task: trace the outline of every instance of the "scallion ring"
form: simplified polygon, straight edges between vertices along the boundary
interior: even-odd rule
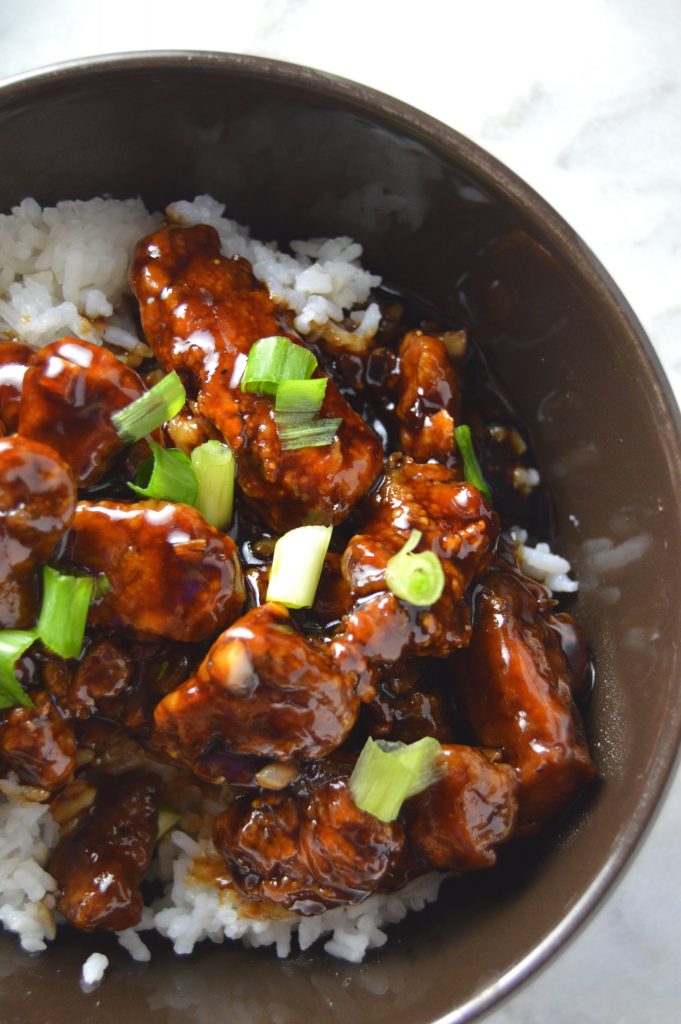
[[[190,460],[198,483],[198,492],[196,500],[196,506],[207,522],[221,530],[227,529],[231,521],[233,511],[235,472],[235,457],[229,446],[217,440],[210,440],[193,449]]]
[[[43,566],[43,598],[37,628],[37,635],[47,647],[62,658],[75,658],[81,653],[88,611],[95,588],[94,577],[81,577],[63,574],[49,566]]]
[[[129,482],[128,486],[141,497],[194,505],[197,499],[198,483],[190,458],[179,449],[164,449],[152,439],[147,438],[153,456],[142,463],[136,475],[134,483]]]
[[[310,378],[317,365],[317,359],[309,350],[283,336],[274,336],[259,339],[251,346],[241,381],[241,391],[248,392],[275,395],[280,382],[286,380],[305,380]]]
[[[172,370],[147,392],[127,406],[112,415],[112,423],[121,440],[126,444],[133,443],[155,430],[176,415],[182,408],[186,400],[186,392],[178,374]]]
[[[431,551],[413,553],[422,536],[421,531],[413,530],[405,544],[387,563],[385,575],[386,585],[396,596],[409,603],[418,607],[430,606],[437,602],[442,594],[445,583],[444,573],[439,558]]]
[[[474,485],[488,503],[492,504],[492,492],[484,477],[476,456],[469,425],[462,424],[455,428],[455,441],[462,458],[464,475],[465,480]]]
[[[297,528],[288,532],[278,539],[275,546],[266,599],[270,601],[276,601],[290,608],[311,607],[314,601],[322,570],[332,533],[332,527],[311,525]]]
[[[15,664],[37,638],[36,630],[0,630],[0,709],[10,708],[19,705],[30,708],[35,706],[17,679],[15,671]]]
[[[354,801],[358,807],[384,822],[395,821],[405,800],[421,792],[439,780],[443,774],[440,762],[441,745],[434,737],[424,737],[411,744],[368,739],[365,744],[355,765],[349,781],[349,789]]]

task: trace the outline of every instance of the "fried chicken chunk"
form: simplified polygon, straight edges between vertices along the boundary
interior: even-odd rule
[[[456,466],[456,448],[454,436],[459,404],[459,390],[454,369],[442,341],[417,330],[406,334],[399,347],[399,370],[396,389],[397,397],[395,410],[400,424],[400,443],[402,451],[423,464],[432,459],[449,467]]]
[[[105,574],[112,588],[91,607],[89,622],[115,630],[128,629],[141,636],[152,635],[188,642],[202,640],[223,629],[238,616],[244,601],[244,591],[240,565],[233,540],[209,525],[195,509],[185,505],[151,500],[133,504],[104,501],[98,503],[80,502],[66,540],[64,559],[91,574]]]
[[[526,828],[541,825],[561,812],[596,772],[584,739],[580,717],[572,698],[570,668],[561,645],[561,632],[552,621],[552,603],[543,587],[499,565],[483,579],[474,596],[474,628],[470,646],[451,660],[461,704],[481,744],[503,749],[504,759],[516,768],[519,781],[520,825]]]
[[[18,423],[23,381],[27,368],[36,350],[21,342],[9,342],[0,342],[0,424],[5,428],[3,432],[9,434],[16,431]]]
[[[496,861],[496,847],[511,837],[515,827],[518,808],[517,792],[518,783],[512,768],[504,764],[493,764],[483,752],[472,747],[453,745],[443,747],[441,755],[445,771],[440,780],[407,803],[405,810],[410,841],[415,852],[429,865],[459,874],[492,866]]]
[[[283,791],[238,799],[216,819],[213,836],[216,847],[229,866],[236,885],[250,898],[270,900],[300,914],[312,915],[339,904],[359,902],[378,889],[397,866],[404,844],[404,830],[399,822],[385,823],[358,808],[348,790],[349,766],[325,764],[310,767],[294,786]]]
[[[194,677],[166,696],[156,708],[154,741],[160,748],[191,766],[213,747],[241,755],[259,755],[285,762],[299,757],[309,759],[324,757],[344,741],[357,718],[359,703],[352,676],[340,672],[324,648],[305,638],[296,628],[284,606],[271,603],[250,611],[217,639]]]
[[[37,586],[36,571],[52,554],[60,538],[72,520],[76,503],[76,489],[70,470],[54,450],[37,442],[14,435],[0,440],[0,628],[29,628],[34,624],[37,613]]]
[[[51,857],[48,869],[57,881],[59,888],[57,907],[69,923],[84,931],[104,930],[121,931],[139,923],[143,904],[140,885],[149,864],[158,829],[158,799],[160,787],[159,779],[152,773],[131,771],[116,775],[98,775],[94,781],[97,795],[84,820],[74,832],[62,838]]]
[[[23,390],[19,418],[19,431],[23,436],[51,445],[71,468],[79,486],[90,486],[104,476],[114,459],[124,447],[111,422],[111,415],[138,398],[146,391],[140,377],[106,349],[77,338],[68,337],[45,346],[35,355],[23,381]]]
[[[499,528],[497,517],[472,485],[456,480],[449,469],[435,463],[420,465],[408,457],[389,470],[381,486],[367,501],[362,532],[352,538],[343,556],[343,573],[359,603],[342,624],[333,644],[335,654],[346,669],[362,672],[366,664],[388,665],[410,654],[446,657],[452,650],[466,645],[470,637],[469,610],[463,598],[469,583],[489,565]],[[399,551],[413,530],[420,530],[423,535],[417,550],[431,550],[440,558],[445,577],[445,588],[439,600],[430,608],[418,608],[402,601],[386,590],[385,571],[389,559]]]
[[[18,707],[0,713],[0,755],[10,770],[15,771],[22,782],[52,790],[60,789],[73,775],[76,768],[76,740],[72,724],[60,712],[51,699],[48,693],[31,691],[31,697],[35,708]]]
[[[284,334],[299,342],[284,324],[265,287],[253,276],[249,262],[241,258],[227,259],[221,256],[219,238],[212,226],[202,225],[188,228],[166,226],[138,244],[130,281],[139,301],[141,318],[147,339],[164,368],[179,370],[190,388],[198,392],[196,404],[201,414],[218,428],[237,456],[239,486],[243,495],[271,527],[281,533],[302,523],[336,524],[344,520],[373,484],[382,466],[382,451],[379,439],[329,381],[320,416],[343,419],[333,444],[316,448],[312,459],[309,449],[282,451],[271,396],[242,393],[239,383],[250,347],[260,338]]]

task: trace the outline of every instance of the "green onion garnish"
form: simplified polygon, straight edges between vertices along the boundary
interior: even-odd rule
[[[0,635],[0,708],[4,709],[20,705],[31,708],[35,706],[23,689],[16,676],[14,667],[16,662],[38,637],[35,630],[30,631],[20,630],[1,630]]]
[[[274,336],[260,339],[253,344],[249,352],[241,384],[242,391],[255,393],[276,394],[278,385],[284,380],[305,380],[310,378],[317,365],[317,359],[309,350],[292,342],[288,338],[281,336]]]
[[[129,482],[128,486],[142,497],[194,505],[197,499],[198,483],[190,458],[180,449],[164,449],[152,439],[147,438],[153,456],[143,461],[136,475],[134,483]]]
[[[276,541],[266,600],[278,602],[290,608],[311,607],[314,601],[325,558],[332,534],[332,526],[304,526],[289,531]]]
[[[420,607],[430,606],[439,600],[445,586],[445,577],[439,558],[431,550],[414,554],[413,550],[423,537],[421,531],[413,530],[403,547],[387,562],[385,580],[388,587],[396,596],[413,605]]]
[[[161,807],[158,814],[157,841],[164,837],[181,819],[181,815],[170,808]]]
[[[126,444],[135,442],[156,429],[177,414],[186,402],[186,391],[177,373],[173,370],[163,378],[146,393],[112,416],[112,423],[121,440]]]
[[[396,819],[405,800],[423,791],[442,777],[442,770],[439,762],[440,744],[434,737],[425,737],[411,744],[368,739],[365,744],[356,763],[349,781],[350,792],[357,806],[385,823]]]
[[[234,496],[235,466],[235,458],[229,446],[217,440],[209,440],[193,450],[191,456],[191,463],[198,482],[198,495],[196,501],[196,506],[208,523],[221,530],[229,526],[232,516]]]
[[[307,447],[317,447],[331,444],[335,439],[338,428],[342,422],[342,418],[333,418],[321,419],[300,423],[292,423],[282,422],[277,418],[278,429],[281,446],[283,451]]]
[[[276,414],[308,416],[312,416],[319,412],[323,402],[329,378],[320,377],[307,380],[285,380],[280,383],[276,391],[275,410]]]
[[[470,429],[468,425],[463,424],[456,427],[454,432],[457,446],[462,457],[465,480],[474,485],[489,504],[492,502],[492,493],[483,475],[475,453]]]
[[[48,648],[63,658],[76,658],[81,652],[88,611],[95,587],[95,578],[66,575],[49,566],[43,566],[43,598],[37,628],[37,635]]]

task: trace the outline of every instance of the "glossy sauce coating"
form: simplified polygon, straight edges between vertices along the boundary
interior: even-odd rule
[[[4,427],[4,433],[9,434],[14,433],[17,429],[24,375],[35,351],[32,347],[21,342],[0,341],[0,425]]]
[[[498,518],[472,485],[456,480],[451,471],[435,462],[421,465],[406,457],[388,470],[380,487],[370,496],[363,508],[362,532],[351,539],[343,555],[342,572],[359,604],[343,622],[334,639],[334,651],[344,667],[360,672],[365,664],[389,664],[411,654],[445,657],[453,650],[466,645],[470,636],[469,610],[463,599],[468,584],[489,564],[499,529]],[[431,550],[439,557],[445,576],[445,588],[439,600],[431,608],[415,608],[386,591],[385,567],[407,540],[414,529],[424,534],[416,550]]]
[[[520,784],[520,824],[525,827],[541,825],[559,814],[596,772],[586,746],[579,714],[572,698],[569,667],[560,642],[560,635],[550,624],[550,601],[544,588],[505,569],[502,565],[482,579],[474,598],[475,623],[470,646],[451,661],[460,701],[481,743],[503,750],[504,759],[516,768]]]
[[[311,769],[309,774],[283,792],[241,798],[216,819],[213,836],[215,845],[230,867],[235,883],[249,897],[268,900],[304,915],[315,914],[338,904],[359,902],[381,887],[381,883],[398,865],[404,846],[404,831],[400,822],[386,824],[356,807],[347,787],[348,767],[325,764]]]
[[[416,330],[406,333],[399,347],[399,369],[396,388],[397,398],[395,411],[400,424],[400,444],[404,454],[412,456],[417,462],[424,463],[432,459],[451,468],[457,465],[454,429],[457,424],[459,409],[459,389],[453,365],[441,340]]]
[[[82,930],[123,930],[139,923],[143,902],[139,886],[149,864],[158,829],[158,809],[159,779],[152,773],[126,772],[119,775],[98,775],[92,780],[97,789],[97,796],[87,815],[75,832],[61,839],[50,860],[48,870],[56,878],[59,888],[57,907],[69,923]]]
[[[140,635],[154,635],[182,641],[199,641],[224,628],[237,617],[245,600],[240,566],[233,540],[209,525],[195,509],[188,506],[151,500],[129,505],[108,501],[96,503],[80,502],[65,544],[64,556],[69,562],[91,574],[105,573],[112,589],[91,607],[89,622],[116,630],[131,630]]]
[[[73,777],[76,767],[76,739],[72,723],[64,716],[47,693],[32,690],[30,694],[35,708],[19,707],[0,712],[0,757],[11,771],[15,771],[22,782],[52,791],[60,788]]]
[[[76,488],[69,468],[54,451],[43,444],[14,435],[0,440],[0,628],[29,628],[34,625],[38,609],[38,584],[37,571],[52,554],[60,538],[73,518],[76,501]]]
[[[443,746],[441,755],[445,773],[442,779],[418,797],[412,798],[405,807],[411,845],[415,852],[427,864],[459,874],[492,866],[496,861],[496,847],[510,838],[514,831],[518,809],[518,782],[512,769],[508,765],[491,763],[483,752],[467,746]]]
[[[284,606],[270,603],[248,612],[216,640],[195,676],[163,699],[156,709],[154,742],[172,756],[191,763],[212,747],[237,754],[261,756],[286,762],[298,757],[308,759],[325,757],[345,740],[357,717],[359,702],[354,686],[354,678],[339,671],[324,648],[305,638],[296,628]]]
[[[309,449],[282,451],[271,397],[243,393],[239,385],[248,352],[258,338],[284,334],[299,342],[283,322],[266,289],[254,278],[247,260],[222,258],[218,236],[213,228],[203,225],[190,228],[167,226],[138,244],[130,280],[138,299],[145,335],[163,367],[178,370],[197,394],[196,407],[219,430],[237,455],[238,483],[243,495],[273,529],[282,532],[305,523],[338,523],[345,519],[374,482],[381,469],[383,451],[376,435],[351,408],[330,380],[320,416],[343,418],[335,442],[315,450],[312,458]]]
[[[111,415],[140,397],[145,391],[141,378],[106,349],[77,338],[68,337],[47,345],[37,352],[24,378],[19,418],[19,431],[22,435],[52,446],[71,468],[80,487],[90,486],[101,478],[124,447],[111,422]]]

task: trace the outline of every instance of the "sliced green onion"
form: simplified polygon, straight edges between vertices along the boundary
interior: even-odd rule
[[[43,566],[43,598],[37,628],[37,635],[49,649],[63,658],[76,658],[81,652],[88,611],[95,587],[95,580],[91,577],[79,577],[62,574],[52,567]]]
[[[260,339],[253,344],[250,350],[241,383],[242,391],[255,393],[276,394],[278,385],[284,380],[305,380],[310,378],[317,365],[317,359],[309,350],[292,342],[288,338],[281,336],[274,336]]]
[[[474,485],[489,504],[492,502],[492,493],[483,475],[476,456],[469,425],[462,424],[455,428],[455,440],[463,461],[464,476],[465,480]]]
[[[109,579],[105,573],[99,573],[94,579],[94,584],[93,599],[98,599],[107,595],[112,589],[112,585]]]
[[[181,410],[186,400],[186,392],[177,372],[171,371],[147,392],[127,406],[112,415],[112,423],[121,440],[126,444],[136,442],[169,420]]]
[[[196,506],[208,523],[221,530],[229,526],[232,518],[234,495],[235,467],[235,458],[229,446],[217,440],[209,440],[193,450],[191,456],[191,462],[198,484],[198,492]]]
[[[319,412],[324,399],[328,382],[328,378],[321,377],[307,380],[282,380],[277,389],[275,404],[275,413],[280,414],[297,414],[311,417]]]
[[[20,705],[31,708],[35,706],[20,684],[15,673],[15,663],[34,642],[37,638],[36,630],[1,630],[0,635],[0,710]]]
[[[342,418],[332,418],[313,420],[305,422],[291,423],[276,417],[281,447],[283,451],[307,447],[317,447],[331,444],[335,439],[338,428],[342,422]]]
[[[439,558],[431,550],[414,554],[413,550],[421,540],[422,532],[414,529],[403,547],[387,562],[385,580],[388,587],[396,596],[409,603],[418,607],[430,606],[440,599],[445,584],[445,577]]]
[[[134,483],[129,482],[128,486],[142,497],[194,505],[196,501],[198,489],[198,482],[189,457],[179,449],[165,449],[148,437],[148,442],[153,456],[142,463],[136,475]]]
[[[368,739],[359,756],[349,781],[349,789],[354,801],[358,807],[384,822],[395,821],[405,800],[423,791],[442,777],[442,770],[439,757],[441,750],[439,742],[434,737],[425,737],[411,744]]]
[[[159,810],[157,832],[157,841],[164,837],[181,819],[181,815],[169,808],[161,807]]]
[[[290,608],[311,607],[314,601],[325,558],[332,534],[332,526],[304,526],[289,531],[276,541],[266,600],[278,602]]]

